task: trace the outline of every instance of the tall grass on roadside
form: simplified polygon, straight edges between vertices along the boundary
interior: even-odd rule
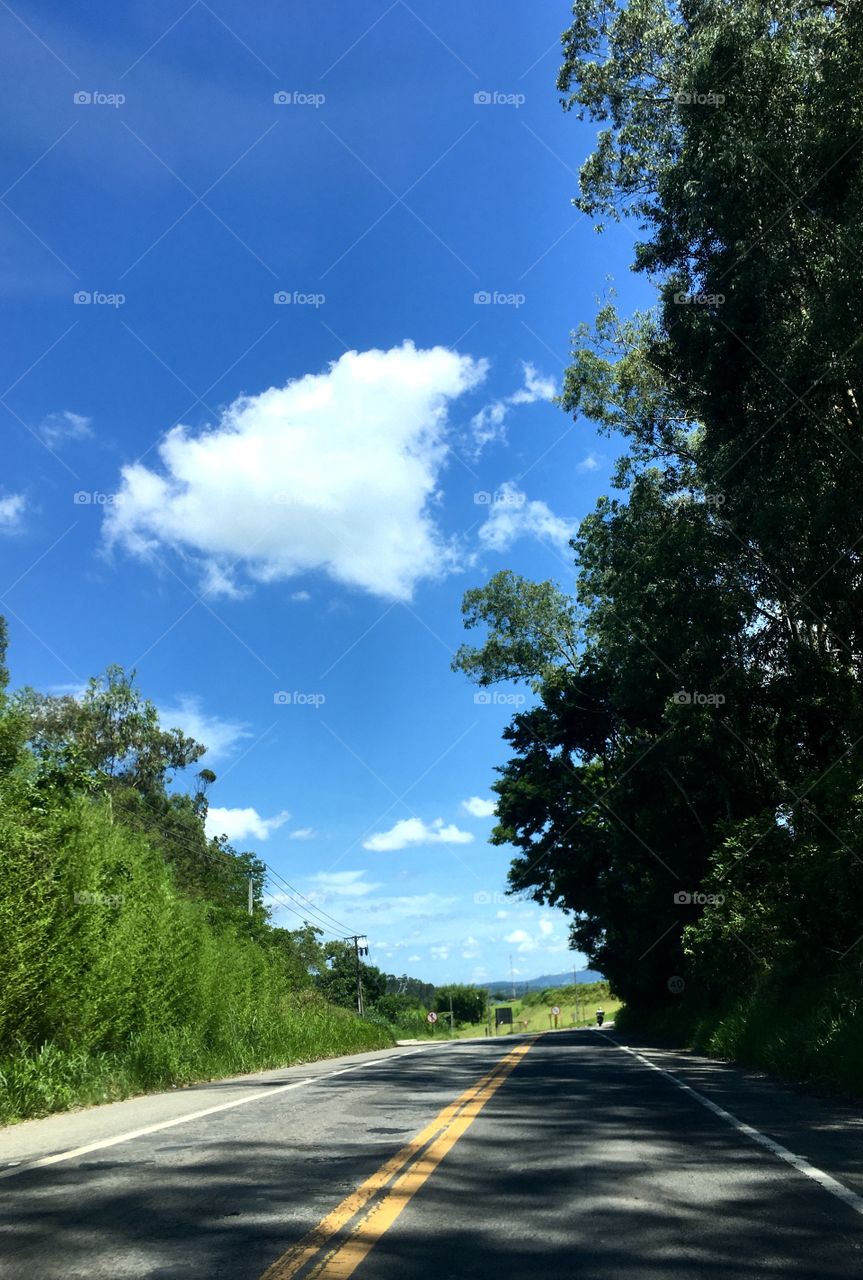
[[[793,1081],[807,1082],[863,1096],[863,998],[858,990],[844,989],[840,984],[807,980],[791,983],[767,979],[748,995],[730,1000],[717,1007],[700,1006],[695,995],[681,1005],[650,1016],[628,1009],[615,1020],[619,1030],[647,1034],[715,1056],[761,1069]]]
[[[43,818],[34,821],[31,792],[17,810],[15,788],[7,786],[0,809],[0,1123],[197,1079],[270,1067],[392,1044],[391,1034],[323,1001],[315,992],[296,992],[277,953],[259,944],[242,922],[216,927],[207,902],[178,894],[162,855],[141,835],[113,822],[108,804],[78,799],[45,808]]]

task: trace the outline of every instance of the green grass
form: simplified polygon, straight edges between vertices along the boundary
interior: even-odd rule
[[[629,1006],[618,1022],[622,1030],[660,1038],[667,1042],[766,1071],[783,1078],[863,1097],[863,1002],[858,991],[834,989],[811,980],[784,983],[768,977],[758,989],[712,1008],[700,1006],[695,998],[661,1011],[645,1014]]]
[[[315,993],[308,991],[286,1002],[279,1020],[257,1027],[235,1028],[235,1034],[219,1042],[202,1041],[191,1030],[173,1029],[130,1037],[126,1046],[96,1053],[46,1042],[37,1051],[27,1050],[0,1058],[0,1123],[10,1123],[80,1106],[102,1103],[180,1085],[392,1046],[394,1039],[388,1028],[361,1020],[348,1011],[327,1004]]]
[[[161,853],[145,836],[114,821],[110,805],[74,799],[50,814],[36,838],[23,819],[0,784],[0,845],[4,869],[0,892],[0,1124],[182,1084],[392,1045],[395,1041],[389,1025],[359,1020],[353,1013],[327,1004],[319,993],[304,990],[309,979],[298,959],[271,944],[266,930],[240,912],[220,923],[208,901],[181,894]]]

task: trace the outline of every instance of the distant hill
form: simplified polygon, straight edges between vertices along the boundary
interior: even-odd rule
[[[515,992],[520,995],[529,990],[541,990],[545,988],[572,985],[573,973],[571,969],[561,973],[544,975],[528,980],[515,978]],[[511,978],[492,982],[479,982],[474,985],[487,990],[491,993],[511,993],[513,983]],[[578,984],[595,982],[603,980],[603,975],[597,971],[587,970],[579,970],[576,975]]]

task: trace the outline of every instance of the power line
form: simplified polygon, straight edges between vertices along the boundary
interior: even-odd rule
[[[272,905],[271,910],[274,914],[278,911],[283,909],[288,911],[295,915],[305,926],[311,926],[334,939],[340,936],[333,931],[321,925],[317,922],[310,920],[307,915],[297,910],[287,902],[277,902]]]
[[[338,938],[342,938],[351,931],[345,923],[338,920],[323,908],[319,908],[271,867],[256,852],[250,855],[264,868],[278,893],[292,894],[293,907],[285,903],[279,903],[307,923],[307,915],[311,914],[322,931]],[[236,852],[228,853],[220,848],[212,849],[212,845],[217,843],[215,837],[209,838],[203,848],[198,847],[187,834],[177,830],[162,831],[163,838],[168,844],[175,843],[189,852],[217,863],[226,871],[233,870],[239,875],[249,875],[248,869]],[[294,908],[302,906],[306,904],[305,913]],[[151,834],[145,829],[140,832],[145,836]],[[219,858],[227,860],[219,864]]]
[[[318,923],[323,926],[326,932],[333,933],[337,936],[343,936],[346,928],[342,922],[336,920],[323,910],[318,908],[295,889],[277,873],[270,871],[268,877],[273,888],[283,895],[287,893],[293,903]]]
[[[336,931],[329,923],[320,918],[316,917],[310,909],[302,909],[302,904],[292,897],[289,901],[277,901],[273,907],[274,911],[283,908],[293,913],[306,924],[310,924],[334,938],[340,938],[342,935],[340,931]],[[281,886],[270,880],[271,893],[274,898],[278,896],[285,897],[285,893]]]
[[[310,908],[320,916],[325,917],[344,934],[349,934],[350,930],[345,924],[337,919],[323,908],[319,907],[288,882],[281,874],[275,872],[268,864],[263,863],[272,878],[278,882],[297,898],[308,904]]]

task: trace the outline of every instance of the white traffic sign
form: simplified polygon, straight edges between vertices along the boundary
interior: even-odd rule
[[[559,1016],[560,1012],[560,1008],[558,1005],[554,1005],[551,1010],[552,1016]]]
[[[427,1021],[431,1024],[437,1023],[438,1017],[436,1012],[430,1011],[427,1016]]]

